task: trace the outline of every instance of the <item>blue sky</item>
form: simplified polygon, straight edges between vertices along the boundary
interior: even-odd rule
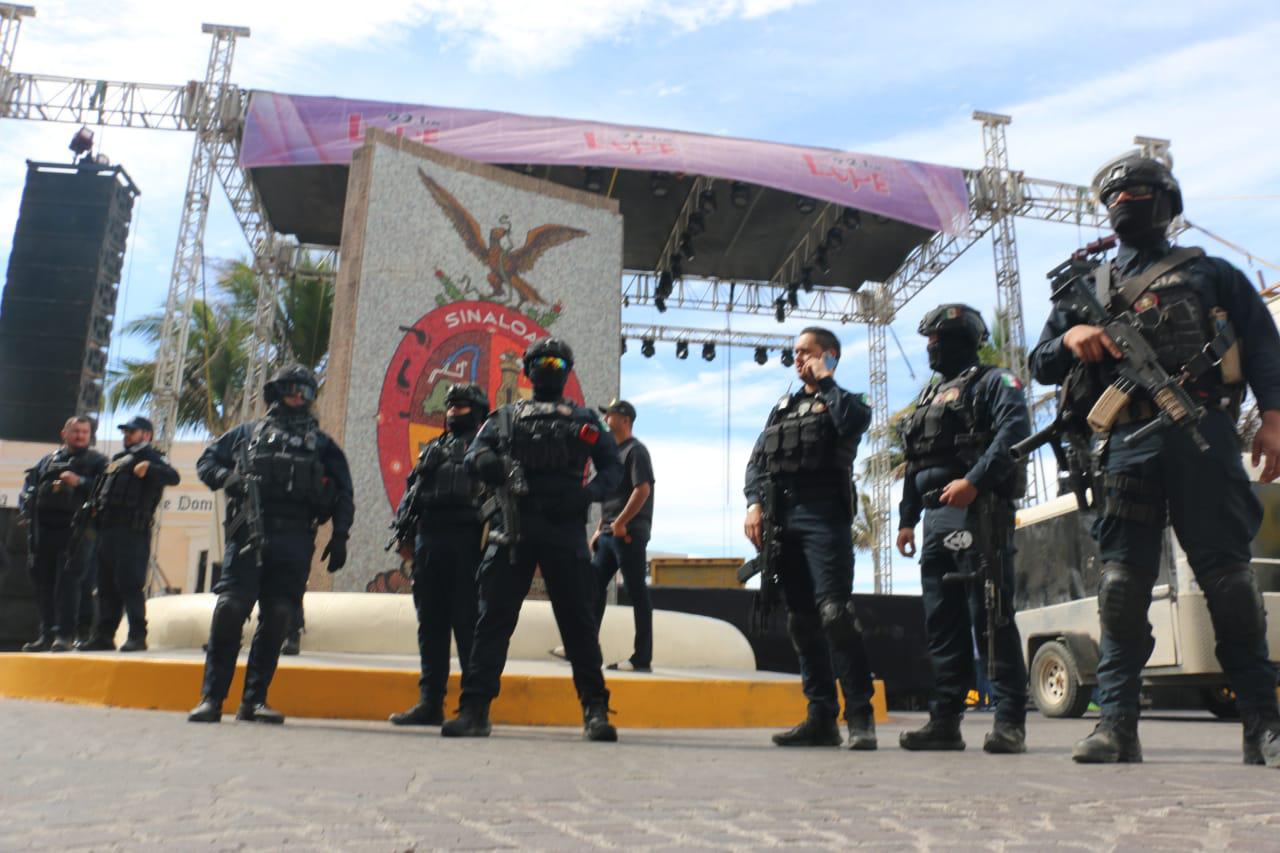
[[[1280,7],[1267,2],[1042,4],[918,2],[880,5],[786,0],[688,0],[680,3],[631,0],[471,0],[402,0],[182,3],[124,0],[112,4],[40,1],[19,42],[15,70],[173,83],[203,76],[209,44],[198,26],[205,20],[252,27],[236,56],[234,79],[241,87],[581,117],[824,146],[972,167],[981,165],[981,133],[968,116],[975,109],[1008,113],[1011,164],[1032,176],[1084,183],[1100,161],[1126,150],[1135,134],[1170,138],[1190,220],[1274,262],[1280,260],[1280,126],[1274,93],[1280,88]],[[776,361],[758,368],[747,351],[729,359],[676,361],[669,345],[647,361],[634,345],[622,361],[622,391],[640,410],[637,433],[653,451],[658,480],[654,550],[742,556],[740,481],[743,462],[769,405],[786,389],[791,377]],[[186,134],[99,129],[100,149],[126,166],[144,192],[136,210],[119,323],[160,306],[167,284],[192,139]],[[991,247],[983,240],[903,311],[894,325],[907,359],[890,343],[891,405],[902,406],[928,373],[915,326],[924,310],[942,301],[968,301],[990,315],[994,300]],[[61,160],[74,127],[0,120],[0,260],[7,259],[27,158]],[[1047,307],[1043,273],[1077,245],[1094,237],[1071,226],[1017,222],[1028,338],[1036,338]],[[246,249],[226,203],[219,195],[211,212],[205,252],[210,259],[242,257]],[[851,325],[838,330],[847,351],[837,379],[858,391],[866,388],[865,332]],[[661,319],[673,325],[724,326],[724,315],[670,311]],[[793,333],[801,324],[734,316],[734,328]],[[1257,277],[1248,259],[1193,232],[1184,241],[1204,244]],[[894,567],[899,591],[919,587],[913,565],[902,560]],[[857,588],[870,588],[869,558],[859,557]],[[628,308],[624,322],[652,322],[656,314]],[[136,343],[120,341],[112,355],[139,351]],[[1279,274],[1263,266],[1269,284]]]

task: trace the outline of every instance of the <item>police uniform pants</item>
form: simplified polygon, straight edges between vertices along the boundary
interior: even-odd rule
[[[606,530],[597,541],[597,547],[592,559],[597,585],[596,624],[598,633],[605,611],[608,585],[620,569],[631,603],[635,627],[634,651],[629,662],[638,667],[650,667],[652,660],[652,631],[653,611],[646,580],[646,549],[648,537],[632,536],[630,542],[615,537]]]
[[[1129,424],[1112,432],[1102,463],[1107,475],[1125,477],[1107,490],[1094,530],[1104,562],[1104,574],[1115,571],[1121,596],[1113,596],[1110,603],[1118,619],[1104,618],[1098,672],[1100,707],[1104,715],[1138,714],[1142,670],[1155,644],[1146,613],[1160,567],[1164,533],[1164,510],[1213,614],[1218,581],[1226,574],[1245,571],[1251,557],[1251,543],[1261,526],[1262,510],[1242,465],[1239,444],[1231,418],[1219,410],[1207,411],[1198,428],[1211,446],[1202,453],[1181,430],[1168,429],[1149,436],[1133,447],[1124,447],[1123,437],[1137,427]],[[1232,622],[1257,624],[1257,614],[1242,612],[1214,614],[1216,654],[1237,696],[1237,706],[1242,712],[1276,709],[1276,668],[1269,660],[1264,617],[1262,630],[1232,630]],[[1225,608],[1237,604],[1228,597]],[[1137,599],[1127,607],[1125,598]],[[1252,607],[1246,600],[1239,607]]]
[[[262,566],[257,566],[252,555],[239,553],[239,542],[228,543],[221,575],[213,590],[218,596],[212,620],[201,695],[220,702],[226,698],[233,677],[244,625],[255,603],[259,606],[259,617],[247,661],[243,700],[245,704],[263,704],[266,698],[293,615],[302,598],[311,566],[315,535],[309,524],[279,525],[268,521]]]
[[[943,539],[954,530],[974,528],[966,523],[965,509],[943,507],[925,512],[921,556],[921,587],[934,681],[930,699],[930,715],[935,718],[956,717],[964,712],[967,694],[975,685],[974,645],[976,640],[978,659],[985,673],[988,652],[987,623],[982,587],[978,583],[942,580],[949,573],[977,572],[976,557],[972,550],[956,553],[943,547]],[[995,631],[995,676],[991,684],[996,719],[1018,725],[1025,724],[1027,699],[1027,676],[1020,637],[1013,615],[1014,580],[1012,532],[1004,550],[1001,592],[1009,620]]]
[[[69,554],[71,528],[40,526],[37,532],[35,548],[30,571],[41,620],[41,633],[50,637],[73,638],[77,627],[82,578],[89,541],[85,536],[76,555]]]
[[[419,685],[421,701],[427,704],[441,704],[445,699],[450,668],[450,635],[456,642],[459,661],[464,675],[469,664],[477,617],[477,571],[480,558],[480,526],[476,524],[455,524],[448,527],[420,527],[416,540],[413,575],[413,595],[418,621],[418,643],[421,665]]]
[[[99,602],[99,616],[95,633],[100,639],[113,639],[124,614],[128,616],[128,635],[130,639],[145,639],[147,631],[145,613],[145,588],[150,551],[150,531],[132,529],[126,526],[100,527],[97,537],[97,549]]]
[[[595,585],[584,532],[584,521],[553,522],[537,516],[525,516],[526,537],[520,541],[515,561],[509,560],[506,548],[489,547],[483,556],[480,571],[480,597],[475,637],[469,665],[463,673],[461,704],[486,705],[499,694],[501,675],[505,666],[511,636],[517,624],[520,609],[529,590],[535,569],[540,569],[572,671],[577,694],[583,707],[608,702],[595,621]]]
[[[844,696],[845,719],[871,713],[872,679],[863,639],[852,613],[853,551],[850,519],[843,505],[835,501],[800,504],[783,512],[779,580],[788,614],[788,629],[799,660],[803,691],[813,715],[836,718],[840,709],[836,688],[837,678]],[[831,611],[845,622],[842,630],[830,631],[832,621],[824,611]]]

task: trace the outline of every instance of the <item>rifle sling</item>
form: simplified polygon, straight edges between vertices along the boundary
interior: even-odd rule
[[[1111,298],[1108,309],[1113,315],[1122,313],[1131,309],[1133,305],[1154,283],[1157,279],[1190,261],[1204,256],[1203,250],[1195,247],[1178,247],[1140,273],[1124,280],[1119,289]]]

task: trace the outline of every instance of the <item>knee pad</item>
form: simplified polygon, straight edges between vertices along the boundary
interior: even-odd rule
[[[1218,640],[1244,644],[1265,643],[1266,629],[1266,618],[1263,600],[1252,571],[1247,564],[1234,564],[1207,572],[1199,581],[1204,593]]]
[[[1147,615],[1151,600],[1151,585],[1143,575],[1131,567],[1118,563],[1105,563],[1098,594],[1100,623],[1105,632],[1120,641],[1138,641],[1149,634]]]
[[[852,599],[825,599],[819,606],[819,614],[823,631],[832,642],[840,646],[844,646],[855,638],[859,630],[854,611]]]
[[[803,654],[822,638],[822,624],[819,614],[815,612],[790,612],[787,618],[787,629],[794,648],[798,654]]]
[[[211,641],[216,642],[233,641],[239,643],[242,630],[252,608],[251,603],[230,594],[224,593],[217,598],[213,613],[211,627]]]

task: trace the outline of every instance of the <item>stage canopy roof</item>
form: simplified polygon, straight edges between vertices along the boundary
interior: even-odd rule
[[[776,274],[829,203],[851,210],[843,215],[842,245],[829,251],[830,272],[812,271],[813,283],[856,288],[865,280],[882,281],[895,271],[909,252],[936,231],[962,231],[968,223],[968,199],[963,169],[870,155],[648,128],[473,110],[253,92],[242,136],[242,165],[250,169],[273,226],[305,243],[339,246],[349,163],[367,128],[379,127],[459,156],[504,167],[580,189],[594,187],[618,200],[624,219],[624,268],[649,272],[664,267],[664,251],[697,176],[714,178],[715,211],[703,213],[701,234],[693,235],[693,258],[683,258],[684,274],[728,280],[767,281]]]

